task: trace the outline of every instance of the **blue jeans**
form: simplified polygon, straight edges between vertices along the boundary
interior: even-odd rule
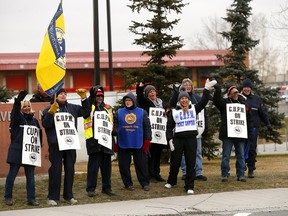
[[[229,139],[225,139],[224,141],[223,139],[222,150],[222,154],[221,171],[221,175],[224,176],[230,176],[230,172],[229,174],[230,168],[230,157],[233,145],[234,145],[236,158],[236,173],[237,177],[241,177],[244,176],[245,172],[245,167],[244,150],[245,146],[244,141],[237,141]]]
[[[29,202],[35,200],[35,181],[34,174],[35,166],[27,165],[22,165],[24,167],[26,179],[27,200]],[[10,198],[12,199],[13,188],[14,186],[14,182],[19,170],[21,165],[20,164],[16,164],[12,163],[11,162],[10,167],[8,174],[6,178],[5,191],[5,199]]]
[[[198,176],[202,175],[202,158],[203,160],[202,155],[202,142],[201,138],[197,138],[197,147],[196,164],[196,176]],[[182,175],[186,175],[186,166],[184,154],[183,154],[181,162],[181,165]]]

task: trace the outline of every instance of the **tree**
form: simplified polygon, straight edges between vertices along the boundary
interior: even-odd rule
[[[276,112],[278,103],[280,100],[280,93],[279,89],[273,89],[270,87],[265,87],[263,83],[259,78],[257,70],[248,69],[245,63],[247,60],[247,55],[259,42],[259,40],[253,40],[249,35],[248,27],[250,23],[248,19],[251,14],[251,8],[249,4],[252,0],[235,0],[231,6],[231,9],[227,9],[227,17],[223,18],[225,20],[231,25],[231,30],[221,32],[221,35],[229,41],[230,41],[231,45],[227,50],[229,51],[224,55],[217,55],[218,59],[224,61],[224,66],[219,69],[215,75],[218,81],[224,85],[225,90],[227,86],[232,84],[240,87],[243,79],[247,77],[254,83],[254,91],[261,96],[265,104],[270,107],[269,112],[271,123],[274,129],[273,132],[268,134],[263,128],[259,130],[260,137],[264,137],[268,140],[273,140],[274,142],[281,143],[279,131],[275,131],[284,126],[281,122],[284,117],[284,113],[280,114]]]
[[[152,83],[158,91],[158,94],[166,103],[171,95],[171,89],[168,87],[173,83],[178,82],[185,76],[187,76],[186,69],[180,66],[168,67],[164,64],[167,62],[164,58],[173,58],[179,49],[183,47],[183,40],[178,36],[174,36],[169,33],[179,21],[179,19],[175,19],[169,20],[169,15],[173,13],[177,15],[182,13],[182,9],[186,4],[181,0],[130,0],[131,4],[127,6],[133,11],[139,13],[144,11],[149,13],[147,21],[143,22],[132,21],[132,25],[128,27],[130,31],[139,37],[134,40],[134,44],[144,47],[146,51],[143,51],[142,55],[147,55],[151,58],[146,63],[145,67],[138,69],[126,71],[123,75],[126,77],[126,81],[124,85],[132,85],[144,79]]]
[[[4,103],[8,102],[8,100],[12,98],[13,94],[13,91],[8,89],[7,90],[5,86],[0,86],[0,102],[4,102]]]
[[[170,21],[168,19],[168,15],[172,13],[176,13],[176,15],[182,13],[182,9],[186,4],[183,3],[183,0],[129,0],[133,3],[129,6],[133,12],[139,13],[143,10],[147,10],[153,16],[144,23],[139,22],[135,21],[132,21],[133,24],[129,27],[129,31],[141,37],[135,39],[134,44],[142,46],[148,50],[143,52],[143,54],[146,54],[151,57],[147,64],[154,63],[160,65],[166,64],[166,62],[163,57],[167,56],[171,59],[176,55],[176,51],[183,47],[183,40],[178,36],[173,36],[169,34],[169,31],[173,30],[174,26],[178,23],[180,19],[174,19]]]

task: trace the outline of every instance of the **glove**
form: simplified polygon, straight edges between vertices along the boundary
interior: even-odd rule
[[[150,76],[146,77],[145,77],[141,79],[141,81],[143,84],[147,84],[152,82],[153,80],[154,79]]]
[[[91,98],[95,98],[96,97],[95,92],[96,94],[95,89],[96,88],[92,87],[90,89],[90,96]]]
[[[216,82],[218,81],[214,80],[210,81],[208,77],[206,80],[205,87],[204,88],[208,90],[212,90],[213,86],[218,83]]]
[[[151,145],[151,141],[149,140],[144,140],[143,149],[144,153],[148,153],[150,145]]]
[[[169,141],[169,146],[172,153],[175,149],[174,144],[172,139],[170,140]]]
[[[173,88],[174,92],[178,93],[179,91],[180,85],[176,86],[177,85],[173,84]]]
[[[18,97],[15,99],[15,103],[19,104],[20,106],[20,102],[25,98],[28,93],[26,90],[21,90],[19,93]]]
[[[49,114],[54,115],[57,111],[59,108],[59,106],[57,102],[55,101],[51,106],[49,110],[48,109],[48,113],[51,113]]]
[[[86,94],[86,90],[84,89],[76,89],[77,94],[81,97],[81,99],[87,98]]]

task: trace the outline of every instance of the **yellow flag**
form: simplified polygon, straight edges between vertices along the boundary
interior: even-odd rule
[[[36,76],[39,83],[45,92],[50,96],[58,92],[59,89],[63,87],[66,68],[66,63],[65,40],[65,35],[64,18],[62,5],[62,1],[61,1],[55,14],[49,25],[43,41],[42,48],[38,60],[36,68]]]

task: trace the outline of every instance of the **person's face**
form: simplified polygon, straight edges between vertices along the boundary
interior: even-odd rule
[[[148,97],[149,99],[154,101],[155,99],[156,101],[157,95],[157,94],[155,90],[150,90],[148,94]]]
[[[189,106],[189,101],[188,97],[184,96],[185,97],[181,97],[179,101],[182,107],[186,107]]]
[[[192,85],[189,81],[185,81],[187,82],[183,83],[183,88],[184,86],[187,92],[192,92]]]
[[[104,95],[96,95],[95,99],[98,106],[99,105],[104,101]]]
[[[22,113],[29,114],[31,113],[31,107],[28,101],[24,101],[22,109],[21,108]]]
[[[232,94],[229,94],[229,97],[233,100],[235,101],[238,100],[239,94],[239,92],[236,92]]]
[[[128,98],[127,97],[124,101],[126,107],[129,108],[133,106],[133,102],[132,99]]]
[[[57,98],[58,103],[63,104],[67,101],[67,93],[66,92],[62,92],[57,96],[56,100]]]
[[[250,95],[251,93],[251,88],[249,87],[244,87],[243,89],[243,93],[246,95]]]

